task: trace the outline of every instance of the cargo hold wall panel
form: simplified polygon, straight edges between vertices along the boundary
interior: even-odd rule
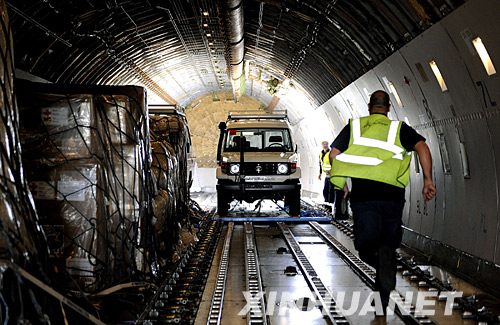
[[[391,56],[326,102],[321,107],[332,120],[338,134],[342,124],[355,115],[364,115],[362,104],[367,102],[367,95],[378,89],[383,89],[390,93],[392,105],[391,118],[406,121],[427,139],[433,158],[433,175],[438,194],[432,201],[425,203],[422,197],[423,175],[415,155],[411,165],[412,171],[406,197],[407,201],[404,219],[405,225],[419,234],[444,245],[449,245],[467,254],[498,264],[500,259],[499,226],[499,208],[500,138],[500,79],[498,73],[488,76],[471,41],[477,37],[481,37],[496,68],[500,69],[500,44],[497,39],[500,22],[496,13],[500,12],[500,2],[488,0],[471,0],[400,49]],[[436,63],[447,87],[442,87],[432,69],[430,62]],[[392,87],[396,90],[402,103],[398,103]],[[459,265],[459,256],[454,265]]]

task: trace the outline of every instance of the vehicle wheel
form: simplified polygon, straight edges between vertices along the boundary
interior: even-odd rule
[[[291,194],[286,194],[284,197],[284,202],[283,200],[284,207],[290,206],[289,205],[291,200],[290,195]]]
[[[217,190],[217,212],[219,216],[227,216],[229,204],[228,200],[225,193],[224,192],[219,190],[218,192]]]
[[[289,203],[289,214],[292,216],[300,216],[300,190],[295,190],[291,192],[290,193],[287,198],[287,202]]]

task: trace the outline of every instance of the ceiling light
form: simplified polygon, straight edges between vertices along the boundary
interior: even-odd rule
[[[395,87],[391,81],[389,84],[389,88],[391,92],[394,96],[399,106],[402,107],[402,102],[397,92]]]
[[[203,14],[204,16],[208,16],[209,15],[208,11],[207,11],[203,12]]]
[[[213,50],[212,48],[211,52],[215,52],[214,48]]]
[[[208,24],[204,23],[203,26],[204,27],[208,27]]]
[[[440,87],[443,92],[447,90],[447,87],[443,77],[435,61],[430,61],[429,64],[438,82]]]
[[[366,89],[368,88],[363,88],[363,90],[365,94],[368,99],[368,101],[371,97],[371,93],[368,93],[370,92]]]
[[[344,125],[346,125],[346,123],[345,119],[342,114],[340,110],[337,109],[337,112],[341,119]]]
[[[213,45],[213,42],[209,42],[208,45]]]
[[[475,38],[472,42],[476,50],[479,55],[488,75],[492,75],[497,73],[496,72],[495,68],[485,47],[480,37]]]
[[[211,37],[211,34],[209,33],[206,34],[207,37]]]

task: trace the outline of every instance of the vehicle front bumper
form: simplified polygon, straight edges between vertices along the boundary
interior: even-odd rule
[[[246,191],[259,191],[280,192],[288,192],[296,190],[300,190],[301,186],[300,183],[296,184],[280,184],[258,183],[248,183],[246,182],[241,184],[236,183],[230,184],[217,184],[217,190],[222,190],[228,192],[240,192],[243,188],[245,192]]]

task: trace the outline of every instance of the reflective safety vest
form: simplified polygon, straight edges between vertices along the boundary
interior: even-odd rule
[[[321,165],[322,172],[326,173],[331,170],[331,165],[329,157],[330,151],[329,149],[324,156],[322,151],[320,152],[319,157]]]
[[[382,114],[374,114],[369,116],[350,120],[351,130],[350,139],[348,148],[342,153],[336,156],[332,163],[332,171],[330,180],[334,184],[336,188],[343,188],[347,177],[366,179],[382,182],[402,188],[406,187],[409,181],[411,155],[406,150],[402,145],[400,141],[400,130],[402,122],[398,121],[392,121]]]

